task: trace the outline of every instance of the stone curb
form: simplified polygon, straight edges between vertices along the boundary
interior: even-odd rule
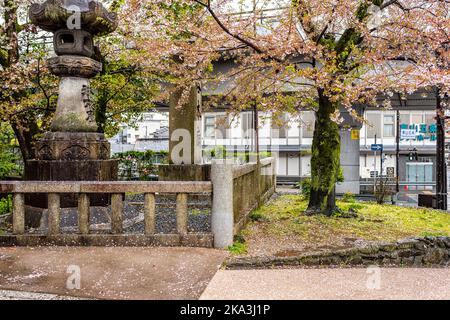
[[[412,266],[417,267],[440,266],[445,267],[450,265],[450,237],[426,237],[424,238],[409,238],[398,241],[394,243],[376,243],[363,247],[358,247],[333,251],[311,252],[291,257],[262,256],[254,257],[230,257],[225,261],[224,266],[227,269],[248,269],[286,267],[299,266],[339,266],[343,267],[348,266],[367,266],[371,265],[390,266]]]

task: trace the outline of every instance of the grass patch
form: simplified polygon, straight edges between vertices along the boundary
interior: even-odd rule
[[[247,248],[245,239],[242,233],[234,236],[234,241],[233,245],[229,246],[228,249],[229,252],[234,255],[239,255],[244,254],[247,252]]]
[[[234,242],[233,245],[229,246],[228,249],[229,252],[235,255],[239,255],[244,254],[247,252],[247,248],[245,244],[245,243],[238,242]]]
[[[191,210],[190,209],[189,214],[196,216],[201,215],[206,215],[210,214],[211,210],[209,209],[201,209],[195,208]]]
[[[249,217],[251,221],[262,221],[264,220],[264,216],[259,210],[255,210],[250,213]]]
[[[349,241],[359,240],[392,242],[403,238],[412,237],[437,236],[450,236],[450,214],[432,209],[403,207],[386,204],[382,205],[371,202],[360,202],[348,197],[345,202],[338,200],[338,206],[344,211],[351,209],[357,212],[357,218],[327,217],[323,215],[307,216],[303,214],[308,202],[300,195],[282,195],[272,202],[253,212],[250,216],[252,221],[243,231],[247,240],[246,244],[249,252],[253,250],[253,246],[267,247],[272,246],[275,251],[277,246],[287,248],[296,246],[310,250],[323,247],[341,247],[350,246]]]

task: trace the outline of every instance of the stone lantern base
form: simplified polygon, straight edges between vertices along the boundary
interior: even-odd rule
[[[95,133],[48,132],[36,143],[36,159],[27,161],[25,168],[25,180],[34,181],[114,181],[118,179],[118,161],[110,159],[110,143],[105,139],[103,134]],[[43,194],[36,194],[27,196],[26,204],[34,207],[43,208],[47,208],[47,196]],[[61,195],[61,208],[76,207],[78,204],[78,197],[74,194]],[[105,194],[91,194],[90,198],[92,206],[105,206],[109,204],[109,196]]]

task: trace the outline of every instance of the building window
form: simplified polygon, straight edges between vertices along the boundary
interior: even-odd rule
[[[394,129],[394,115],[386,115],[384,116],[383,133],[383,137],[394,137],[395,130]]]
[[[436,118],[435,120],[436,114],[434,113],[425,113],[425,124],[428,126],[432,125],[436,123]]]
[[[366,119],[368,123],[367,126],[367,137],[369,138],[373,138],[376,136],[381,139],[381,113],[367,113],[366,115]]]
[[[315,122],[315,117],[314,112],[310,111],[306,112],[302,112],[301,118],[302,136],[304,138],[313,138]]]
[[[276,116],[274,115],[272,118],[272,122],[271,126],[272,132],[272,137],[275,138],[286,138],[287,134],[287,126],[288,118],[287,114],[283,114]]]
[[[433,163],[420,163],[416,162],[418,163],[407,163],[407,182],[426,183],[434,182],[433,181]]]
[[[215,117],[213,116],[205,116],[204,120],[204,124],[205,138],[215,138]]]
[[[410,122],[410,113],[400,112],[400,118],[399,116],[400,125],[405,124],[409,126]]]
[[[152,114],[144,114],[144,121],[150,121],[154,119],[154,115]]]
[[[226,139],[227,137],[228,117],[225,115],[219,115],[217,116],[216,116],[215,120],[216,138],[222,139]]]
[[[411,119],[411,124],[417,125],[423,123],[423,114],[412,114],[411,117],[412,121]]]
[[[244,139],[248,139],[252,138],[253,120],[253,113],[251,112],[245,112],[241,114],[242,130],[242,135]]]

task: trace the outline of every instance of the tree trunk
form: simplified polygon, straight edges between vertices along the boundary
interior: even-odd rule
[[[311,189],[309,203],[306,214],[316,214],[321,213],[329,216],[336,210],[335,193],[335,184],[339,174],[340,162],[340,141],[339,128],[338,124],[330,119],[331,114],[337,109],[337,105],[331,102],[321,89],[318,90],[319,98],[319,106],[316,112],[316,116],[314,133],[312,145],[311,172]]]
[[[34,136],[41,132],[39,127],[35,121],[31,120],[20,121],[22,120],[14,120],[9,122],[14,132],[17,139],[24,163],[28,160],[35,159]]]

